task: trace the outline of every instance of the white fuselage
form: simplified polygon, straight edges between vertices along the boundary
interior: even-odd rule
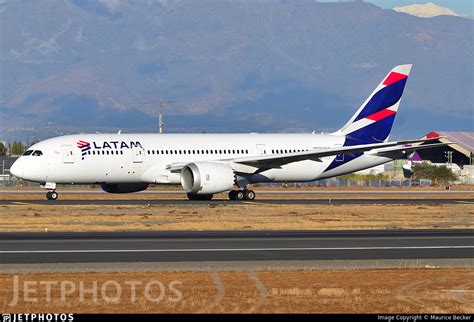
[[[39,142],[28,149],[34,151],[41,151],[41,155],[22,156],[15,164],[15,175],[28,180],[40,182],[69,183],[83,184],[90,183],[149,183],[180,184],[180,173],[171,171],[170,165],[202,161],[213,161],[227,163],[234,167],[232,160],[245,157],[291,153],[309,150],[319,150],[343,146],[346,137],[335,135],[299,134],[84,134],[58,137]],[[391,161],[389,158],[373,156],[366,153],[348,162],[347,155],[325,157],[320,160],[307,160],[289,163],[278,168],[260,169],[258,173],[245,175],[249,183],[263,182],[299,182],[316,180],[340,175],[368,168]],[[86,149],[79,147],[78,142],[86,142],[90,148]],[[326,170],[333,161],[341,163],[330,170]]]

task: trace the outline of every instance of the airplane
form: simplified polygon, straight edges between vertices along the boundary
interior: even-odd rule
[[[229,200],[255,200],[255,192],[247,188],[252,184],[275,182],[308,182],[343,175],[372,167],[402,158],[416,150],[436,147],[447,143],[433,143],[439,138],[399,141],[387,141],[400,104],[402,95],[412,64],[395,66],[343,127],[334,133],[324,134],[199,134],[83,134],[56,137],[34,144],[11,166],[11,174],[19,178],[41,183],[41,187],[47,189],[46,199],[57,200],[56,184],[100,184],[104,191],[110,193],[129,193],[146,190],[150,184],[180,184],[190,200],[211,200],[214,194],[228,192]]]

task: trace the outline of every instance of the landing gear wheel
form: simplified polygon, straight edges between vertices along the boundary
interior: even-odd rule
[[[240,201],[244,200],[248,200],[250,201],[255,200],[256,195],[254,191],[253,190],[249,190],[245,189],[243,190],[233,190],[229,192],[229,199],[232,200],[236,200]]]
[[[249,200],[250,201],[255,200],[255,196],[256,196],[254,191],[252,190],[244,190],[244,198],[245,200]]]
[[[240,190],[237,190],[235,196],[235,200],[241,201],[245,199],[245,196],[244,191]]]
[[[46,195],[47,199],[50,200],[57,200],[58,196],[58,193],[54,191],[48,191]]]
[[[235,190],[231,190],[228,195],[229,199],[232,200],[238,200],[236,199],[237,197],[237,191]]]

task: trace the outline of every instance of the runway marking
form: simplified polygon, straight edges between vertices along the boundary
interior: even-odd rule
[[[290,248],[242,248],[202,249],[116,249],[94,250],[51,250],[13,251],[0,251],[0,254],[26,254],[49,253],[122,253],[155,252],[202,252],[230,252],[235,251],[239,252],[248,251],[324,251],[353,250],[399,250],[422,249],[474,249],[474,245],[465,245],[459,246],[406,246],[368,247],[334,247],[330,248],[318,247]]]
[[[474,202],[462,201],[456,201],[457,203],[466,204],[474,204]]]
[[[262,202],[252,201],[243,201],[240,203],[255,205],[268,205],[269,203]]]
[[[12,204],[21,205],[37,205],[33,203],[20,202],[12,202]]]

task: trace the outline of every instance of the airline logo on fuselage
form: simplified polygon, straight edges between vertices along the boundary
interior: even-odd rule
[[[100,142],[94,141],[91,143],[81,140],[77,141],[77,146],[81,151],[83,160],[85,155],[90,154],[89,151],[93,149],[96,150],[120,150],[125,149],[142,148],[141,142],[137,141],[106,141]]]
[[[93,146],[93,148],[98,149],[130,149],[135,147],[139,147],[142,148],[141,143],[138,141],[132,141],[128,142],[122,141],[105,141],[101,143],[97,142],[93,141],[95,142],[92,142]]]

